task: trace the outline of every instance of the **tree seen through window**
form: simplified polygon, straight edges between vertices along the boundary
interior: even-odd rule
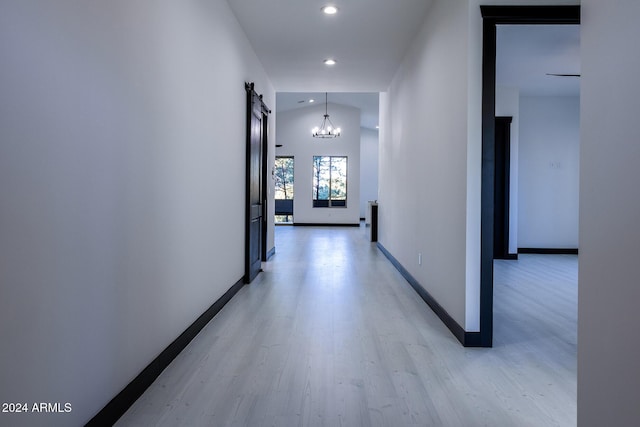
[[[347,156],[313,156],[313,207],[346,207],[347,191]]]
[[[289,223],[293,222],[293,209],[294,187],[294,157],[276,157],[275,161],[274,170],[275,192],[274,196],[275,202],[275,223]]]

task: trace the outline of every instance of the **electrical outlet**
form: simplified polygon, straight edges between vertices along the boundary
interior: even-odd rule
[[[558,170],[562,168],[562,165],[560,161],[553,161],[551,162],[550,163],[550,168]]]

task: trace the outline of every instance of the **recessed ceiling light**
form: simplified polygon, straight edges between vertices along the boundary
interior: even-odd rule
[[[333,59],[325,59],[324,62],[325,65],[335,65],[336,63],[337,62]]]
[[[309,99],[308,103],[309,101],[309,103],[313,103],[316,101],[313,99]]]
[[[325,14],[330,15],[336,14],[338,12],[338,8],[332,5],[328,5],[326,6],[325,6],[321,9]]]

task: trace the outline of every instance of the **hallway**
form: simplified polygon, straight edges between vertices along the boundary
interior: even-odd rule
[[[575,354],[577,257],[555,258],[522,255],[520,261],[496,264],[496,332],[494,349],[467,349],[462,346],[368,238],[364,228],[276,227],[276,254],[253,283],[244,287],[193,341],[118,422],[119,426],[178,425],[209,426],[294,426],[298,425],[361,426],[571,426],[576,424],[576,359]],[[542,302],[527,303],[532,267],[546,270],[547,290]]]

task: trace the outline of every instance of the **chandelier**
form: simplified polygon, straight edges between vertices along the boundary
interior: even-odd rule
[[[325,112],[324,117],[322,123],[320,127],[316,127],[312,129],[312,136],[316,138],[334,138],[340,136],[341,129],[334,126],[329,117],[328,110],[327,94],[325,91]]]

